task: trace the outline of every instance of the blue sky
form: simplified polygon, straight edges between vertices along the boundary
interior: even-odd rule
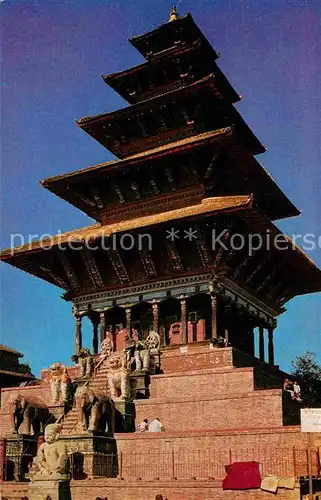
[[[34,1],[2,0],[1,5],[1,45],[2,55],[1,78],[1,248],[10,246],[10,233],[34,234],[55,233],[91,224],[91,219],[38,185],[40,179],[92,165],[113,158],[110,153],[75,125],[74,119],[126,106],[125,102],[103,82],[99,75],[121,70],[142,62],[142,57],[126,40],[131,36],[143,33],[166,21],[173,1],[147,0],[140,2],[136,0],[105,1],[97,0]],[[237,107],[252,129],[267,148],[267,153],[257,157],[302,212],[302,216],[280,223],[279,227],[288,234],[312,233],[320,236],[321,214],[319,195],[321,191],[320,155],[321,49],[320,20],[321,8],[318,0],[182,0],[178,10],[183,14],[189,11],[220,55],[219,64],[243,99]],[[57,288],[1,263],[1,342],[21,350],[35,373],[57,360],[68,363],[74,349],[74,325],[70,304],[60,299],[61,291]],[[296,298],[289,303],[276,331],[276,362],[286,369],[290,368],[291,359],[310,348],[321,357],[321,319],[320,294]],[[321,266],[321,249],[306,252]],[[87,324],[84,341],[90,343],[90,328]]]

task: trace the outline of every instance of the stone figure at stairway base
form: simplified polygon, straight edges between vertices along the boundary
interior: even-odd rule
[[[68,456],[65,443],[59,441],[59,435],[62,429],[62,426],[58,424],[50,424],[45,429],[45,441],[39,448],[30,474],[31,480],[42,480],[46,479],[51,480],[69,479],[67,471],[67,464]]]

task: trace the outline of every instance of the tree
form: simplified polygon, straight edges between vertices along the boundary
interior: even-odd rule
[[[292,373],[293,379],[298,381],[301,388],[301,397],[304,407],[321,407],[321,367],[317,362],[315,353],[308,351],[302,355],[297,357],[292,363],[293,368]]]

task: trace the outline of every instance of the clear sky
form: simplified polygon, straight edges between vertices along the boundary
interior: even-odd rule
[[[39,186],[40,179],[92,165],[113,158],[109,152],[75,125],[74,119],[123,107],[126,103],[100,79],[100,74],[115,72],[142,62],[142,57],[126,40],[131,36],[140,34],[166,22],[173,0],[58,0],[41,0],[35,1],[1,0],[1,45],[2,55],[1,78],[1,248],[10,246],[10,233],[34,234],[55,233],[88,225],[93,221],[78,210]],[[220,54],[219,65],[244,99],[236,106],[268,151],[258,158],[302,212],[302,216],[279,223],[281,229],[291,235],[295,233],[312,233],[320,236],[321,215],[320,202],[321,185],[320,166],[321,39],[320,26],[321,3],[317,0],[181,0],[179,13],[190,12],[206,36]],[[69,363],[74,350],[74,321],[71,314],[71,305],[60,299],[61,291],[56,287],[2,263],[1,270],[1,342],[23,351],[35,374],[54,361]],[[290,368],[291,359],[310,348],[321,357],[321,306],[320,296],[310,295],[296,298],[289,303],[276,331],[276,362],[286,369]],[[321,249],[306,252],[321,266]],[[89,324],[85,332],[85,343],[90,342]]]

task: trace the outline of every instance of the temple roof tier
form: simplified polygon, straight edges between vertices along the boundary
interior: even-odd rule
[[[114,160],[101,164],[43,180],[41,184],[54,193],[102,223],[118,219],[135,217],[143,210],[148,214],[148,210],[157,211],[167,210],[175,201],[186,204],[194,195],[204,197],[206,192],[211,192],[211,196],[218,196],[229,193],[230,195],[243,193],[254,192],[257,205],[272,220],[299,215],[299,211],[283,193],[261,164],[256,160],[239,139],[234,128],[226,128],[201,134],[181,140],[120,160]]]
[[[61,234],[50,239],[32,243],[13,249],[7,249],[0,254],[1,260],[52,283],[66,290],[68,299],[97,291],[116,289],[141,283],[149,283],[207,272],[224,275],[275,310],[281,310],[284,303],[292,297],[321,290],[321,272],[302,250],[276,228],[255,206],[252,196],[228,196],[203,199],[200,204],[102,226],[98,224],[90,227]],[[250,252],[248,245],[252,234],[262,237],[262,246]],[[230,244],[233,235],[244,238],[245,244],[240,250]],[[268,246],[268,239],[279,235],[282,239],[282,248]],[[129,249],[119,245],[122,238],[134,240],[136,244]],[[213,235],[222,235],[226,245],[213,245]],[[170,239],[173,229],[177,235]],[[197,234],[187,240],[189,234]]]
[[[188,45],[198,40],[202,40],[202,42],[212,52],[215,59],[219,57],[206,38],[194,21],[190,13],[176,20],[166,23],[147,33],[130,38],[130,43],[146,58],[150,60],[161,53],[173,50],[174,48],[181,47]]]
[[[204,132],[234,125],[241,138],[254,155],[265,152],[265,148],[256,137],[241,116],[233,106],[227,104],[216,83],[215,75],[212,74],[181,89],[175,90],[117,111],[82,118],[76,123],[85,131],[118,157],[123,158],[161,145]]]
[[[239,96],[215,62],[215,57],[213,57],[213,50],[201,40],[198,40],[189,45],[175,47],[169,52],[156,56],[149,61],[126,70],[120,72],[102,76],[105,82],[123,97],[127,101],[132,104],[146,100],[186,86],[201,79],[207,75],[214,74],[216,83],[221,95],[229,102],[234,103],[240,100]]]

